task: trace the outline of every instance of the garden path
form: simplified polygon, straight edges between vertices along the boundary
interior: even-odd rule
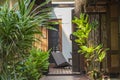
[[[41,80],[87,80],[86,77],[79,75],[73,75],[71,76],[46,76],[40,79]]]

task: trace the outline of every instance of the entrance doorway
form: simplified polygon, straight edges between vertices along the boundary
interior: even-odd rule
[[[62,54],[63,54],[62,51],[62,27],[61,20],[53,20],[55,21],[59,23],[60,24],[53,24],[52,27],[56,30],[48,30],[48,49],[51,49],[50,58],[49,59],[50,63],[49,70],[49,74],[47,75],[59,75],[68,74],[72,74],[72,70],[66,60]]]
[[[51,49],[53,50],[51,51],[55,51],[59,50],[59,43],[60,45],[59,40],[59,25],[53,25],[53,28],[55,28],[55,30],[48,30],[48,41],[49,39],[48,48]]]
[[[61,24],[53,24],[52,27],[56,30],[48,30],[48,49],[51,49],[51,52],[55,51],[59,51],[62,52],[62,28]],[[50,60],[49,58],[50,63],[55,63],[55,62],[51,54],[50,55]],[[61,23],[61,20],[52,20],[55,21],[59,23]]]

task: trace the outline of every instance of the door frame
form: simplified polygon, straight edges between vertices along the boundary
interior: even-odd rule
[[[119,66],[118,67],[112,67],[112,55],[113,57],[117,55],[120,56],[120,45],[119,44],[120,42],[119,42],[119,35],[118,35],[118,49],[114,50],[111,49],[113,47],[111,47],[112,44],[110,44],[115,42],[111,42],[111,35],[112,33],[111,33],[111,22],[116,22],[117,21],[116,18],[115,18],[111,16],[111,10],[110,9],[111,6],[118,5],[119,7],[118,8],[120,7],[120,2],[117,3],[117,2],[111,2],[108,4],[108,8],[107,8],[107,28],[108,28],[108,44],[107,44],[110,49],[110,50],[107,52],[107,69],[108,69],[108,73],[120,73],[120,57],[119,58],[118,60],[119,60]],[[118,20],[118,24],[117,25],[118,25],[118,29],[120,25],[119,25],[120,24]],[[120,14],[120,11],[118,11],[118,14]],[[119,15],[120,16],[120,15]]]

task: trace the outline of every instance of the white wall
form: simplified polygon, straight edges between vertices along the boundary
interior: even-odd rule
[[[52,14],[52,18],[57,19],[62,19],[62,52],[67,61],[69,60],[67,59],[72,57],[70,53],[71,51],[72,53],[72,44],[70,39],[69,38],[69,37],[72,32],[72,21],[71,23],[72,19],[72,9],[74,8],[53,8]]]

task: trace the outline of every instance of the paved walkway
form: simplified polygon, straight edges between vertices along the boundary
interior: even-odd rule
[[[74,75],[72,76],[46,76],[40,79],[41,80],[89,80],[83,76],[78,75]]]
[[[90,80],[85,77],[80,75],[79,75],[75,75],[71,76],[45,76],[39,80]],[[120,78],[111,78],[109,79],[105,79],[106,80],[120,80]],[[104,79],[103,79],[103,80],[104,80]]]

